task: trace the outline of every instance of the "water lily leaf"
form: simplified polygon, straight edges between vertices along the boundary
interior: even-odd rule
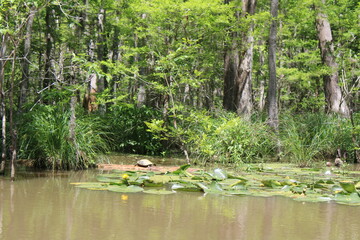
[[[286,185],[282,187],[281,190],[282,191],[291,191],[291,189],[292,187],[288,185]]]
[[[123,186],[111,185],[107,187],[107,190],[115,192],[127,193],[131,193],[140,192],[144,191],[144,189],[138,186],[131,185],[129,186]]]
[[[333,194],[344,193],[344,189],[342,187],[335,185],[333,186],[332,186],[331,190]]]
[[[246,181],[248,181],[248,179],[238,176],[234,176],[234,175],[229,174],[226,176],[230,179],[236,179]]]
[[[214,170],[213,175],[217,180],[223,180],[227,178],[227,175],[225,171],[221,169],[218,168]]]
[[[290,189],[292,193],[297,194],[305,194],[307,190],[307,188],[301,185],[302,186],[295,186]]]
[[[224,193],[224,191],[220,184],[218,182],[214,181],[213,180],[209,186],[208,184],[208,188],[203,190],[206,193],[212,193],[219,194]]]
[[[188,183],[189,184],[184,184],[184,183],[182,184],[176,183],[172,185],[171,189],[175,191],[180,191],[195,192],[199,192],[203,191],[203,189],[196,185]]]
[[[243,180],[239,180],[229,185],[229,187],[234,187],[240,185],[244,186],[244,185],[248,182]]]
[[[179,168],[171,173],[175,174],[178,174],[182,173],[182,172],[187,170],[191,165],[190,164],[186,164],[181,166]]]
[[[79,182],[77,183],[72,183],[70,184],[74,185],[79,188],[83,188],[93,190],[106,190],[108,186],[108,184],[100,182]]]
[[[351,193],[356,192],[356,190],[354,182],[350,181],[340,181],[340,183],[339,181],[340,185],[346,192]]]
[[[358,193],[356,192],[349,194],[336,194],[334,198],[334,199],[337,203],[351,205],[360,205],[360,197]]]
[[[350,181],[340,181],[339,183],[340,185],[346,192],[351,193],[352,193],[356,192],[356,190],[354,182]]]
[[[164,186],[164,183],[162,182],[155,182],[152,180],[145,180],[143,183],[144,187],[160,187]]]
[[[120,181],[121,177],[119,176],[116,177],[118,178],[111,178],[103,175],[99,175],[96,177],[97,181],[102,182],[114,182],[116,180]]]
[[[162,189],[151,189],[149,190],[145,190],[144,193],[152,194],[163,195],[173,194],[176,192]]]
[[[326,184],[334,184],[335,182],[331,180],[326,180]]]
[[[281,186],[281,183],[279,181],[275,180],[271,180],[273,179],[269,180],[261,180],[261,183],[266,187],[275,188]]]

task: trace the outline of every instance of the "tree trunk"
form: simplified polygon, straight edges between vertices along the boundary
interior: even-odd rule
[[[45,67],[44,71],[45,71],[42,88],[49,88],[51,85],[53,78],[54,80],[53,73],[53,72],[51,68],[51,62],[53,57],[54,35],[55,24],[54,15],[54,11],[53,7],[47,5],[46,9],[46,13],[45,17],[46,27],[45,31],[46,37],[46,43],[45,60],[44,58],[45,63]]]
[[[93,112],[98,110],[98,106],[96,102],[96,94],[98,90],[97,83],[97,76],[95,73],[91,73],[93,74],[90,74],[87,81],[88,81],[88,88],[83,100],[83,107],[89,112]]]
[[[236,111],[235,96],[235,79],[237,79],[239,61],[239,57],[235,41],[234,41],[229,49],[226,51],[224,59],[224,85],[223,102],[223,106],[225,110],[232,111]],[[236,33],[232,33],[233,38],[237,37]]]
[[[98,32],[97,53],[97,60],[100,61],[104,61],[107,53],[105,33],[105,29],[106,13],[105,9],[100,9],[100,11],[98,14]],[[98,76],[97,88],[98,86],[98,92],[101,93],[105,90],[106,86],[106,81],[104,76],[100,76],[99,78]],[[106,106],[105,104],[101,104],[100,103],[99,108],[100,113],[105,113],[106,111]],[[107,71],[105,65],[102,65],[102,71],[105,72]]]
[[[318,8],[317,11],[316,26],[317,30],[322,62],[325,65],[329,67],[329,74],[327,74],[323,77],[324,81],[324,87],[326,102],[326,111],[329,112],[338,113],[346,117],[350,116],[349,108],[345,100],[338,83],[339,79],[338,69],[338,65],[335,60],[333,40],[331,31],[331,27],[326,14],[322,12],[322,10]],[[325,4],[325,0],[322,0],[322,4]]]
[[[13,56],[11,74],[10,84],[9,99],[9,128],[11,136],[11,143],[10,147],[11,155],[11,173],[10,178],[11,176],[11,181],[15,181],[15,162],[17,158],[17,136],[16,127],[14,121],[14,87],[16,66],[15,65],[17,54],[17,49],[18,45],[15,40],[13,40],[15,47],[14,45]]]
[[[70,114],[71,112],[69,123],[69,139],[71,143],[75,146],[76,151],[75,155],[76,161],[76,168],[80,167],[79,162],[80,159],[79,152],[76,139],[76,113],[75,109],[76,107],[77,97],[74,92],[74,94],[75,95],[71,96],[70,103]]]
[[[252,78],[253,56],[253,45],[254,39],[252,35],[254,28],[254,23],[251,23],[247,32],[243,34],[242,40],[243,46],[242,45],[243,50],[240,59],[240,64],[238,68],[238,72],[236,82],[236,89],[237,91],[236,96],[236,106],[238,115],[242,115],[248,117],[250,116],[253,108],[252,95]],[[256,0],[242,0],[242,17],[245,18],[249,15],[255,14]]]
[[[26,34],[24,42],[24,58],[22,61],[22,79],[20,83],[20,89],[19,104],[18,108],[20,112],[21,111],[23,107],[24,104],[26,103],[29,85],[29,70],[31,50],[32,28],[35,15],[37,11],[35,7],[30,10],[30,13],[28,17],[26,28]]]
[[[0,57],[0,84],[1,104],[1,108],[2,128],[2,148],[0,163],[0,174],[3,174],[5,170],[6,154],[6,117],[5,98],[5,93],[4,88],[5,78],[4,80],[5,74],[5,67],[6,61],[4,60],[6,53],[7,44],[6,39],[7,39],[6,35],[1,35]]]
[[[224,89],[223,106],[226,110],[235,111],[240,115],[247,116],[251,114],[253,108],[252,95],[252,77],[253,45],[254,37],[253,39],[252,33],[255,25],[251,22],[248,31],[244,33],[238,33],[235,32],[231,33],[234,40],[233,41],[230,47],[225,54],[224,65],[225,70],[224,81]],[[256,0],[242,0],[242,11],[241,16],[238,11],[236,14],[237,18],[245,18],[249,15],[253,15],[255,12]],[[236,40],[240,34],[241,34],[241,43]],[[225,1],[227,4],[229,1]]]
[[[268,99],[268,121],[269,125],[273,130],[277,132],[279,123],[278,120],[278,115],[277,92],[277,88],[276,65],[276,45],[277,27],[278,5],[278,0],[271,0],[271,9],[270,9],[272,20],[270,29],[269,40],[268,54],[269,68],[269,83],[267,101]]]

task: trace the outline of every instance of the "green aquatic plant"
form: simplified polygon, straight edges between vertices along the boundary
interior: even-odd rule
[[[76,187],[86,188],[92,190],[105,190],[119,192],[142,192],[152,194],[167,194],[184,191],[191,192],[202,192],[206,194],[231,195],[246,195],[267,197],[272,196],[283,196],[291,198],[297,201],[310,202],[325,202],[334,201],[342,204],[355,205],[360,205],[360,196],[358,191],[360,184],[353,179],[360,177],[359,173],[353,173],[352,177],[335,172],[330,175],[324,174],[326,169],[298,168],[277,164],[272,167],[264,166],[262,172],[239,172],[235,175],[218,168],[213,171],[199,171],[191,173],[186,172],[190,165],[187,164],[179,167],[176,171],[164,173],[156,172],[134,171],[116,171],[111,173],[98,175],[98,183],[74,183]]]

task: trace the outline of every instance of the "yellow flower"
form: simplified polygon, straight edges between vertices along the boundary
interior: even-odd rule
[[[122,179],[128,179],[129,177],[129,175],[127,174],[123,174],[122,177]]]

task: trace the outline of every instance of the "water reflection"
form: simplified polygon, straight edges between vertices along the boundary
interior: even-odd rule
[[[302,203],[281,197],[259,198],[252,197],[204,195],[199,193],[179,193],[171,195],[125,194],[102,191],[93,191],[76,188],[69,182],[92,181],[97,172],[91,171],[85,172],[72,172],[64,174],[51,174],[47,176],[24,178],[13,183],[0,178],[0,240],[17,239],[34,239],[38,240],[59,239],[140,239],[155,240],[162,239],[232,239],[337,239],[357,239],[360,234],[360,227],[357,222],[358,218],[359,207],[352,207],[329,203]]]

